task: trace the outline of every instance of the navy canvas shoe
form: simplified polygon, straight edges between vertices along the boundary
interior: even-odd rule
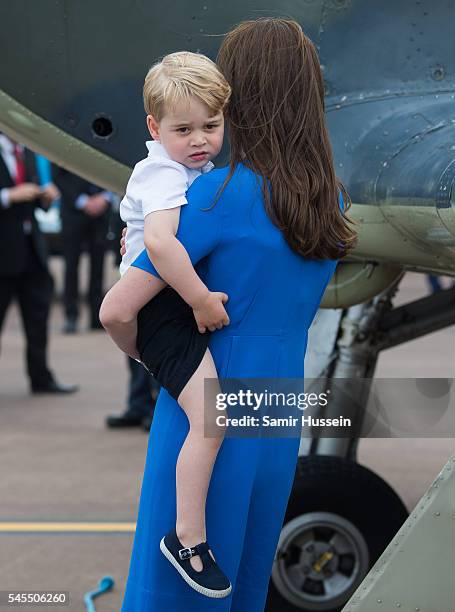
[[[215,598],[223,598],[229,595],[232,589],[231,583],[215,562],[209,552],[209,546],[206,541],[190,548],[183,547],[176,534],[175,528],[160,541],[160,549],[164,555],[180,574],[190,587],[202,594],[208,597]],[[203,566],[202,571],[197,571],[191,566],[190,558],[199,555]]]

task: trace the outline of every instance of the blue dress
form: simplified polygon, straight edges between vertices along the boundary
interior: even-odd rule
[[[176,523],[175,471],[178,454],[188,431],[187,417],[174,399],[162,389],[157,403],[150,434],[135,537],[122,612],[173,612],[180,609],[189,612],[263,612],[272,565],[294,477],[300,439],[296,438],[224,438],[213,471],[207,498],[206,519],[207,540],[220,566],[232,582],[233,590],[228,598],[211,600],[190,588],[161,553],[159,547],[160,540]],[[210,348],[220,377],[303,377],[308,330],[337,262],[307,260],[292,251],[265,212],[259,181],[254,173],[240,163],[216,205],[207,212],[228,173],[226,168],[213,171],[198,178],[188,192],[188,204],[183,207],[177,236],[187,250],[198,273],[210,290],[226,292],[229,296],[227,308],[231,324],[212,334]],[[134,265],[157,275],[144,250]]]

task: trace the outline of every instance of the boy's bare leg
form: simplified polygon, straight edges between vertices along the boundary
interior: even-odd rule
[[[134,358],[139,358],[136,346],[137,328],[137,315],[141,308],[160,292],[167,285],[164,281],[141,269],[131,266],[123,276],[107,293],[100,308],[100,321],[112,339],[122,351]]]
[[[176,530],[177,536],[184,547],[191,547],[206,540],[205,513],[206,498],[213,467],[223,439],[224,430],[220,429],[220,437],[204,438],[204,378],[219,378],[211,354],[207,349],[200,365],[179,396],[178,402],[189,419],[190,429],[180,451],[177,463],[176,472],[177,512]],[[199,556],[190,558],[190,562],[196,571],[202,571],[202,563]]]

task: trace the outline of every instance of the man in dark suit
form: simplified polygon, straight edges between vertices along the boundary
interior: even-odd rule
[[[71,393],[77,390],[78,386],[58,384],[47,364],[47,325],[53,285],[47,266],[45,241],[35,218],[34,211],[36,207],[47,208],[59,194],[55,186],[51,184],[44,188],[39,188],[34,155],[4,135],[0,134],[0,317],[0,331],[2,326],[8,306],[14,298],[18,301],[25,331],[27,348],[26,353],[27,367],[32,393]]]
[[[146,431],[150,431],[155,406],[160,389],[160,385],[145,369],[142,365],[131,358],[127,357],[128,365],[130,372],[127,399],[127,408],[123,413],[115,415],[108,415],[106,418],[106,425],[111,428],[121,428],[138,426],[143,427]]]
[[[91,329],[102,329],[98,314],[104,296],[103,291],[103,276],[104,258],[106,250],[111,194],[90,183],[84,179],[56,166],[53,169],[53,179],[61,192],[62,200],[61,208],[63,251],[65,262],[64,302],[66,318],[64,333],[76,333],[79,311],[78,303],[79,297],[78,269],[80,257],[84,244],[87,246],[90,258],[90,277],[88,297]]]

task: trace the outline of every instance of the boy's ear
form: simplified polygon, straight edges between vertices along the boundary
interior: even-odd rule
[[[147,115],[147,125],[149,132],[153,139],[159,142],[160,141],[159,130],[159,125],[158,123],[152,115]]]

